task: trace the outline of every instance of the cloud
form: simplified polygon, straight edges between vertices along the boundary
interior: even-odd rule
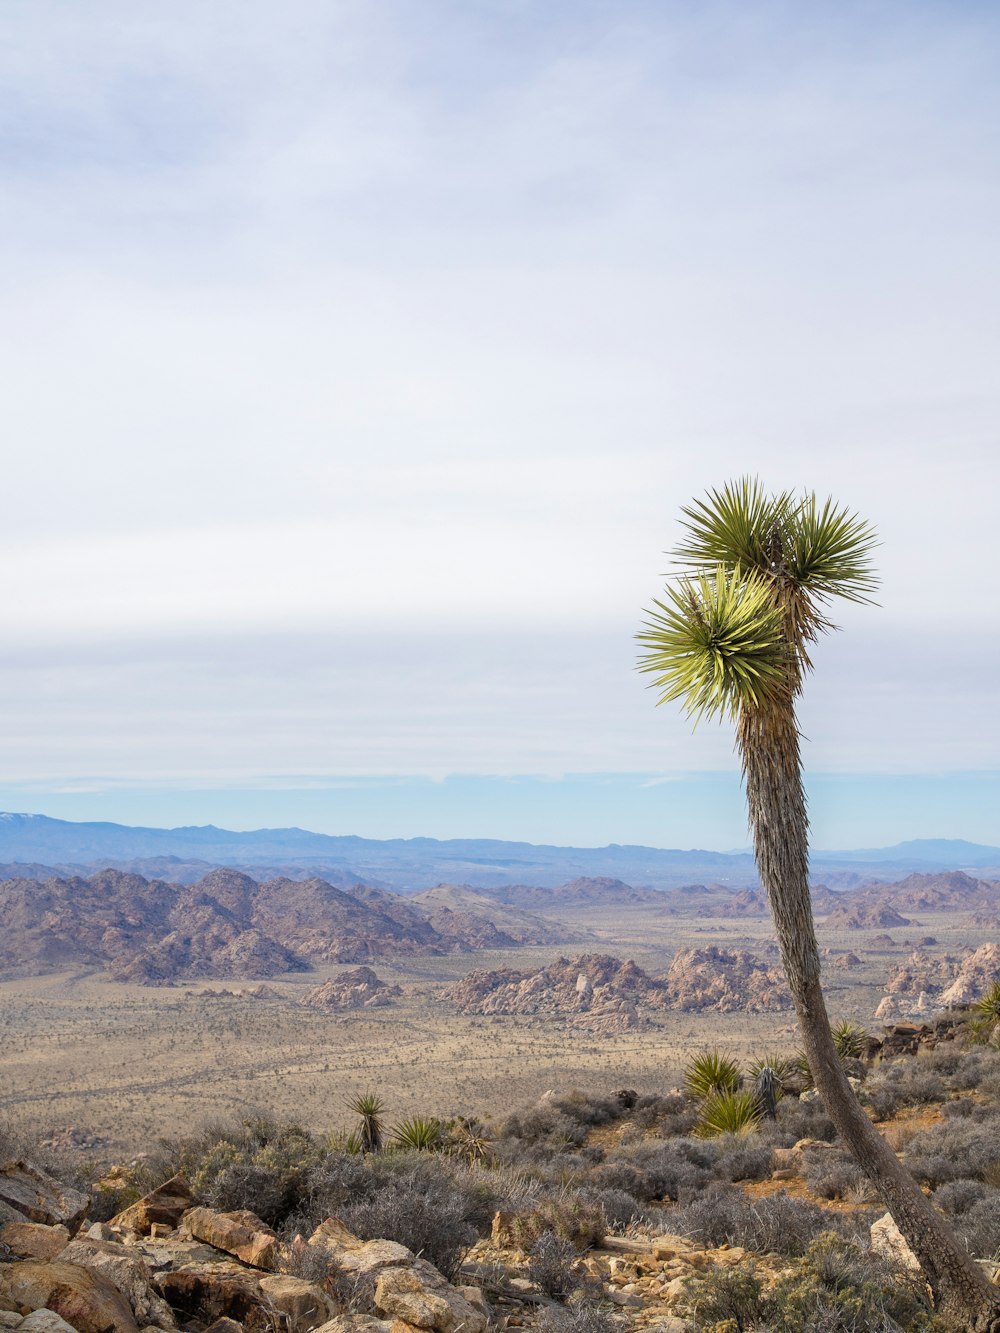
[[[730,764],[730,742],[655,711],[632,673],[630,633],[659,585],[680,504],[707,487],[744,472],[840,495],[880,528],[884,611],[846,612],[844,638],[824,653],[803,714],[817,760],[832,768],[1000,767],[982,609],[1000,598],[992,541],[997,449],[995,58],[1000,25],[988,10],[890,4],[863,15],[853,7],[584,5],[328,4],[108,4],[95,16],[43,0],[16,11],[0,61],[0,103],[13,130],[0,163],[5,421],[9,441],[0,564],[8,655],[4,678],[11,776],[333,774],[695,769]]]

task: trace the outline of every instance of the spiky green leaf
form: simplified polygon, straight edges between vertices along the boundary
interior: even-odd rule
[[[664,601],[657,600],[636,640],[648,650],[639,657],[639,669],[653,676],[652,686],[660,690],[659,703],[678,700],[688,715],[697,720],[704,716],[734,717],[742,706],[754,706],[785,688],[788,676],[788,651],[782,614],[767,583],[754,573],[731,572],[719,564],[712,575],[704,574],[666,587]]]

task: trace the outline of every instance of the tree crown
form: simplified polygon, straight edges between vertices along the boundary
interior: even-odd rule
[[[712,491],[683,509],[684,537],[672,553],[680,572],[666,587],[664,600],[655,600],[636,639],[647,649],[639,658],[638,669],[651,674],[661,702],[677,700],[696,723],[702,716],[735,718],[741,710],[780,699],[790,700],[799,690],[803,674],[811,668],[807,645],[833,627],[824,610],[836,596],[857,603],[870,603],[878,581],[870,558],[877,539],[871,526],[829,498],[821,504],[813,492],[798,496],[789,491],[769,495],[756,478],[745,478]]]

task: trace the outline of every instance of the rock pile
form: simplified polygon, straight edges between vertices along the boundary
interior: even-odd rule
[[[830,911],[825,919],[825,926],[830,928],[858,930],[863,929],[881,929],[904,926],[914,924],[913,920],[903,916],[891,906],[874,902],[841,902]]]
[[[688,1011],[745,1012],[772,1012],[787,1009],[793,1004],[781,966],[765,962],[744,950],[728,950],[714,946],[703,949],[688,949],[678,951],[665,978],[670,1006]]]
[[[640,1014],[640,1007],[665,1009],[669,1004],[665,982],[652,978],[632,960],[623,961],[608,955],[590,954],[570,960],[563,958],[534,973],[505,968],[473,972],[441,993],[462,1013],[490,1015],[535,1015],[566,1019],[574,1027],[601,1033],[632,1030],[649,1021]]]
[[[310,989],[300,1000],[300,1004],[332,1012],[389,1006],[403,993],[400,986],[385,982],[369,967],[362,966],[334,977],[321,985]]]
[[[904,1016],[924,1015],[939,1009],[968,1005],[980,997],[1000,976],[1000,944],[989,942],[961,957],[949,954],[934,958],[922,949],[916,949],[888,979],[884,996],[875,1010],[875,1017],[885,1018]]]

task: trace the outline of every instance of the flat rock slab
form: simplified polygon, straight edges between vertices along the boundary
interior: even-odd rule
[[[0,1227],[0,1245],[6,1245],[13,1254],[23,1259],[29,1258],[49,1261],[56,1258],[70,1242],[70,1232],[65,1226],[47,1226],[40,1223],[23,1221],[19,1222],[13,1221]]]
[[[254,1267],[268,1270],[273,1268],[279,1247],[277,1235],[258,1217],[250,1211],[220,1212],[204,1207],[197,1207],[188,1210],[183,1216],[182,1226],[191,1236],[229,1254]]]
[[[61,1224],[73,1229],[83,1217],[90,1203],[90,1197],[78,1191],[67,1188],[36,1166],[22,1159],[0,1163],[0,1222],[29,1221],[49,1226]]]
[[[185,1239],[175,1235],[167,1239],[140,1238],[135,1244],[135,1248],[152,1270],[191,1268],[197,1266],[230,1265],[232,1260],[210,1246],[198,1241]]]
[[[173,1229],[178,1225],[184,1213],[195,1204],[189,1184],[183,1175],[177,1174],[143,1197],[112,1219],[110,1227],[140,1235],[148,1235],[153,1225],[163,1225]]]

